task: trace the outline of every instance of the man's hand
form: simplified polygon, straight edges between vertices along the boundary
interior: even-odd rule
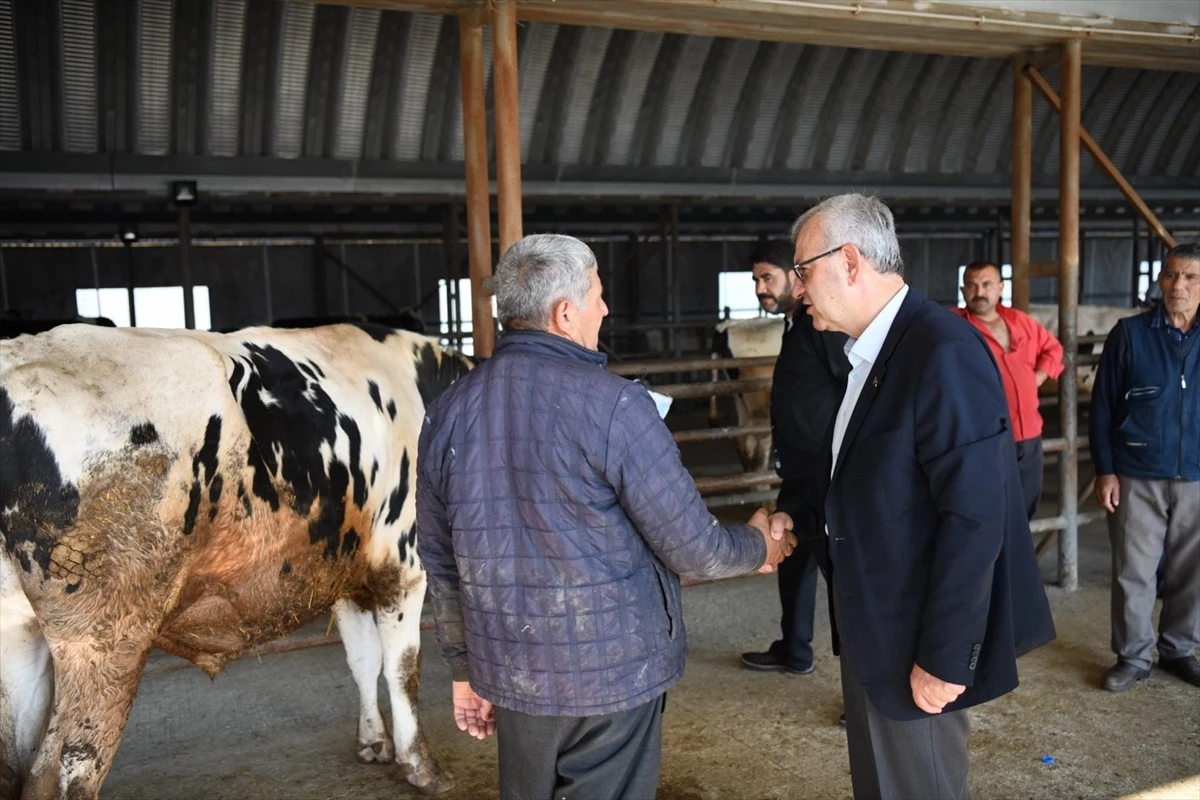
[[[1035,370],[1035,377],[1037,386],[1040,387],[1049,377],[1047,373],[1041,370]]]
[[[946,682],[928,673],[918,665],[914,663],[910,676],[910,684],[914,701],[921,710],[931,714],[938,714],[942,712],[945,706],[959,697],[965,690],[965,686]]]
[[[457,727],[474,737],[483,740],[495,732],[494,708],[492,704],[475,693],[468,681],[452,681],[452,690],[454,714]]]
[[[1099,503],[1108,513],[1115,513],[1120,500],[1120,489],[1117,475],[1099,475],[1095,477],[1094,490]]]
[[[760,507],[750,519],[749,524],[756,528],[763,534],[767,547],[767,558],[758,571],[763,574],[773,572],[776,566],[794,550],[798,540],[792,532],[793,524],[789,515],[780,511],[768,517],[768,512]]]

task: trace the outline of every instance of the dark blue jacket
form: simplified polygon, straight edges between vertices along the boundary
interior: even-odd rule
[[[1200,331],[1194,326],[1185,342],[1175,342],[1162,315],[1161,304],[1145,313],[1120,320],[1105,342],[1092,395],[1090,423],[1090,447],[1096,474],[1155,479],[1200,480]]]
[[[492,357],[459,380],[429,407],[419,443],[417,501],[418,551],[428,575],[440,646],[456,680],[469,680],[474,690],[494,704],[528,714],[570,716],[608,714],[634,707],[661,695],[682,676],[686,650],[678,573],[720,578],[755,570],[766,558],[763,536],[748,525],[722,526],[708,511],[680,460],[678,448],[645,388],[605,371],[605,356],[548,333],[519,331],[503,334]]]
[[[1003,695],[1017,686],[1016,657],[1053,639],[1054,629],[1028,526],[1004,391],[998,369],[982,337],[970,324],[909,289],[851,415],[826,500],[827,569],[831,560],[833,592],[846,628],[836,632],[847,645],[871,702],[890,719],[911,720],[927,716],[913,703],[909,679],[914,662],[939,679],[968,687],[946,710],[966,708]]]

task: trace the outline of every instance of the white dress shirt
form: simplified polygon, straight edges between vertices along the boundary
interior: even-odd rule
[[[844,344],[844,351],[852,367],[848,377],[845,392],[837,414],[833,433],[831,475],[838,458],[843,440],[866,379],[877,359],[901,305],[910,288],[905,283],[874,318],[858,339],[851,338]]]

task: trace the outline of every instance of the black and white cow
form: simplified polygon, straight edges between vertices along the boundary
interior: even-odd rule
[[[358,760],[407,764],[409,782],[431,794],[448,789],[454,782],[431,755],[416,718],[420,615],[426,584],[415,546],[415,450],[426,404],[471,365],[465,358],[418,334],[350,325],[288,331],[260,328],[230,333],[112,329],[74,325],[0,344],[0,797],[95,797],[112,763],[147,656],[153,647],[189,659],[212,677],[236,654],[284,635],[333,607],[359,693]],[[391,737],[380,714],[376,686],[381,668],[391,697]]]

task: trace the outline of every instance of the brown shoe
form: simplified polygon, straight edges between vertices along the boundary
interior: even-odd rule
[[[1102,689],[1113,692],[1122,692],[1127,690],[1137,683],[1146,679],[1149,675],[1149,669],[1144,669],[1126,661],[1119,661],[1116,665],[1109,669],[1102,680]]]
[[[1200,659],[1194,656],[1186,656],[1181,658],[1169,659],[1160,659],[1158,664],[1159,668],[1174,675],[1191,685],[1200,687]]]

